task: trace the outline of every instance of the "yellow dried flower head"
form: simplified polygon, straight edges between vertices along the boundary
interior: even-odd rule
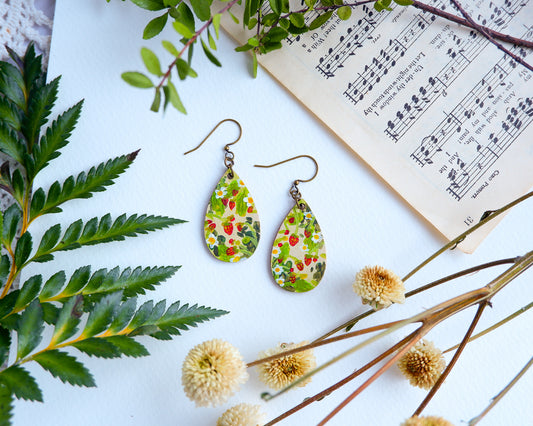
[[[410,384],[427,390],[433,386],[440,376],[446,365],[441,351],[430,341],[422,340],[410,349],[398,362],[398,366],[400,370],[409,380]]]
[[[261,411],[261,407],[258,405],[253,405],[245,403],[241,403],[225,411],[217,421],[216,426],[262,426],[265,422],[265,414]]]
[[[284,356],[274,360],[257,365],[260,380],[272,389],[278,390],[283,388],[310,371],[316,367],[316,360],[312,349],[307,350]],[[298,344],[290,343],[291,344],[281,343],[276,347],[260,353],[258,358],[263,358],[306,345],[308,341],[304,341]],[[312,381],[310,377],[298,385],[301,387]]]
[[[238,389],[239,385],[245,382],[248,378],[245,364],[238,350],[229,343],[219,339],[215,339],[201,343],[191,349],[184,361],[182,368],[182,383],[186,396],[197,404],[195,406],[214,406],[224,403]]]
[[[423,417],[413,416],[401,424],[401,426],[453,426],[453,424],[441,417],[433,416],[425,416]]]
[[[405,290],[403,282],[396,274],[389,270],[380,266],[366,266],[357,273],[353,285],[353,289],[362,299],[363,304],[368,304],[376,310],[388,307],[393,303],[403,303],[405,300]]]

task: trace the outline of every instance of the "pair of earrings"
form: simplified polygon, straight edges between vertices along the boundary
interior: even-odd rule
[[[226,170],[216,186],[207,208],[204,226],[204,233],[207,247],[215,258],[228,262],[237,262],[252,255],[258,246],[260,235],[260,222],[254,201],[247,187],[233,169],[235,156],[229,147],[239,141],[242,135],[242,128],[236,120],[226,119],[218,123],[197,147],[185,153],[186,155],[198,149],[223,122],[231,121],[239,127],[239,137],[224,147],[224,163]],[[283,289],[294,292],[306,292],[316,287],[324,275],[326,264],[326,255],[324,239],[319,225],[307,202],[302,197],[297,185],[313,180],[318,172],[318,165],[315,159],[308,155],[301,155],[270,165],[255,165],[255,167],[269,168],[303,157],[311,159],[315,165],[315,174],[308,180],[297,179],[293,182],[289,192],[295,203],[283,221],[275,237],[271,255],[271,266],[273,279]]]

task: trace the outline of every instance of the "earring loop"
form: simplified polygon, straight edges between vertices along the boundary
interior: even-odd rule
[[[238,138],[234,141],[225,145],[224,150],[230,154],[229,147],[230,146],[234,144],[235,144],[241,139],[242,135],[242,128],[240,124],[237,120],[231,118],[227,118],[219,122],[201,142],[194,148],[184,153],[184,155],[186,155],[193,152],[201,147],[204,143],[216,130],[222,123],[227,122],[229,121],[234,123],[238,126],[239,130],[239,134]]]
[[[289,191],[289,193],[295,202],[302,208],[299,203],[301,198],[301,194],[298,188],[298,184],[312,181],[317,176],[319,169],[318,163],[312,156],[303,154],[305,155],[299,155],[276,163],[269,165],[254,165],[254,167],[266,168],[270,168],[295,160],[299,158],[307,158],[311,159],[314,163],[315,167],[315,173],[311,178],[307,179],[296,179],[293,183]]]

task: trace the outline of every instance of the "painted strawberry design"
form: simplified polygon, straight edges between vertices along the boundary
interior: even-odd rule
[[[289,243],[291,246],[295,246],[299,241],[299,238],[295,235],[294,234],[289,237]]]
[[[295,220],[295,218],[294,217],[290,217],[288,220],[289,223],[293,224]]]
[[[231,256],[233,256],[235,253],[234,247],[231,247],[226,250],[226,255]]]
[[[229,241],[229,244],[233,245],[234,244],[234,240],[233,239],[229,239],[228,243]]]
[[[249,206],[247,209],[248,214],[249,213],[252,213],[253,211],[253,206]]]
[[[299,271],[302,271],[304,267],[304,264],[300,262],[301,263],[297,263],[296,265]]]
[[[229,200],[229,207],[232,211],[234,209],[236,204],[235,201],[231,200],[230,202]]]
[[[283,245],[283,243],[278,243],[278,247],[280,247],[280,249]]]
[[[237,195],[239,191],[235,189],[232,191],[232,193],[234,197],[237,196]]]
[[[311,232],[307,230],[305,230],[304,233],[306,238],[309,238],[311,236]]]
[[[295,275],[291,275],[289,278],[289,281],[294,284],[296,280],[296,276]]]
[[[207,220],[208,226],[211,230],[212,230],[216,228],[216,224],[212,221],[211,220]]]
[[[285,235],[288,235],[290,231],[289,230],[285,230],[284,234],[285,232]]]
[[[237,223],[236,226],[238,231],[241,232],[243,228],[244,224],[242,223]]]
[[[222,198],[222,200],[221,200],[224,206],[226,207],[228,205],[228,201],[230,201],[226,198]]]
[[[229,235],[231,235],[233,232],[234,228],[232,223],[227,223],[223,225],[224,232]]]
[[[304,260],[305,264],[305,265],[309,266],[311,263],[313,259],[309,257],[306,256]]]

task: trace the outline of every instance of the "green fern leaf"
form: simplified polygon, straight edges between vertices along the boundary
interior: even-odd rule
[[[92,376],[86,368],[76,358],[58,350],[50,350],[38,354],[33,357],[33,360],[40,364],[43,368],[51,373],[54,377],[58,378],[64,383],[68,383],[72,385],[91,387],[97,386],[96,385]]]
[[[121,292],[120,292],[107,295],[95,304],[90,314],[84,329],[80,337],[80,340],[94,336],[104,331],[110,325],[119,306],[122,296]]]
[[[172,335],[179,335],[181,330],[187,330],[191,327],[195,327],[199,323],[227,314],[229,312],[222,310],[218,310],[207,307],[195,305],[191,306],[187,304],[180,306],[180,302],[174,302],[163,315],[159,315],[159,304],[152,308],[147,301],[139,310],[127,328],[130,329],[129,336],[142,335],[149,335],[158,339],[165,340],[170,340]]]
[[[13,396],[9,388],[4,385],[0,385],[0,426],[10,426],[13,424],[11,423],[13,404],[12,406],[13,400]]]
[[[49,346],[54,346],[66,340],[74,335],[78,329],[77,327],[80,321],[83,311],[83,299],[80,295],[69,299],[63,306],[59,312],[55,326],[54,332]]]
[[[45,125],[57,98],[58,87],[60,78],[58,77],[49,83],[43,86],[31,90],[28,105],[27,113],[23,122],[22,130],[27,142],[29,151],[31,154],[33,146],[38,140],[41,127]]]
[[[20,310],[26,306],[35,299],[36,296],[38,295],[42,285],[42,275],[35,275],[28,279],[24,284],[21,289],[15,304],[14,309],[16,310]]]
[[[43,323],[43,312],[40,304],[38,300],[34,300],[24,311],[21,316],[20,325],[17,331],[18,336],[17,359],[22,359],[32,351],[40,342],[42,338],[42,332],[44,328]]]
[[[47,128],[46,132],[41,138],[39,144],[34,147],[33,153],[33,157],[35,164],[33,172],[28,178],[32,181],[36,174],[41,170],[53,159],[60,155],[59,150],[68,144],[68,140],[79,118],[83,101],[81,101],[62,114]]]
[[[121,356],[121,351],[112,343],[106,340],[101,338],[97,338],[93,337],[77,342],[73,343],[72,346],[90,356],[93,356],[101,358],[117,358]]]
[[[0,64],[0,93],[1,93],[20,108],[24,111],[26,108],[26,89],[24,79],[19,69],[9,63],[1,61]]]
[[[0,121],[0,151],[1,151],[15,160],[21,164],[23,163],[24,153],[26,152],[26,148],[25,143],[21,137],[11,128],[5,123]]]
[[[41,392],[35,380],[25,369],[18,365],[14,365],[0,372],[0,382],[7,387],[16,398],[33,401],[43,401]]]
[[[4,327],[0,327],[0,365],[3,365],[6,360],[8,359],[10,350],[11,340],[10,331]]]
[[[20,131],[22,123],[23,115],[23,111],[19,107],[6,97],[0,97],[0,122],[11,128],[16,131]]]
[[[58,294],[61,289],[64,285],[66,281],[66,276],[64,271],[60,271],[55,274],[48,279],[43,287],[39,296],[40,302],[50,299],[57,294]]]
[[[62,187],[57,181],[53,183],[54,189],[49,191],[45,202],[43,203],[44,192],[40,187],[35,193],[32,199],[30,214],[30,218],[33,219],[44,214],[61,212],[60,205],[69,200],[81,198],[90,198],[96,192],[105,191],[105,187],[113,184],[113,180],[125,171],[137,156],[138,151],[115,158],[90,169],[88,173],[83,172],[78,175],[75,181],[72,175],[65,181]],[[62,189],[58,191],[58,187]]]
[[[108,214],[101,218],[99,222],[97,218],[90,219],[84,227],[81,219],[71,224],[58,244],[47,250],[38,250],[30,261],[38,262],[50,260],[50,254],[55,252],[75,249],[87,245],[92,245],[114,241],[119,241],[123,240],[127,237],[134,237],[138,235],[165,228],[175,224],[183,223],[185,221],[162,216],[133,215],[128,217],[124,214],[120,216],[113,222],[110,215]]]
[[[106,337],[99,340],[105,340],[111,343],[124,355],[130,357],[137,357],[148,356],[149,353],[145,347],[141,344],[130,337],[119,335],[121,336],[114,336]]]
[[[2,244],[6,247],[10,247],[13,240],[17,232],[18,227],[20,222],[22,218],[22,212],[18,205],[13,204],[4,212],[3,219],[2,240]]]

